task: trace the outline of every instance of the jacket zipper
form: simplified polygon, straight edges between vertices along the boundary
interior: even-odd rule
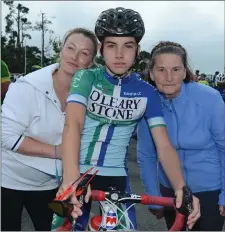
[[[179,140],[179,135],[178,137],[179,131],[179,126],[177,113],[174,106],[172,99],[170,99],[170,109],[173,113],[174,111],[176,121],[177,129],[176,133],[177,137],[177,140],[178,148],[176,149],[180,150],[181,148]],[[188,177],[187,179],[188,175],[188,172],[185,165],[185,155],[184,153],[183,166],[184,170],[186,174],[186,183],[187,185],[187,181]]]

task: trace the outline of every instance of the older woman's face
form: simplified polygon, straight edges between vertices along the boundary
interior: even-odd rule
[[[150,74],[152,80],[155,81],[157,88],[161,93],[165,94],[166,97],[171,98],[178,96],[180,92],[182,83],[186,76],[186,70],[182,61],[182,59],[179,55],[173,54],[159,54],[161,55],[157,55],[154,59],[155,59],[154,66]]]
[[[92,40],[82,34],[73,34],[68,37],[68,38],[65,43],[60,54],[60,65],[63,70],[68,74],[73,75],[76,71],[80,69],[87,68],[92,64],[94,53],[94,46]]]

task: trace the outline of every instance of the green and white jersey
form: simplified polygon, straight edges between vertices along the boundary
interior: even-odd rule
[[[86,107],[86,116],[81,138],[80,165],[81,174],[92,166],[97,166],[99,171],[97,175],[110,176],[126,176],[127,150],[129,143],[138,121],[143,117],[147,118],[149,127],[166,126],[163,118],[161,100],[156,89],[142,80],[139,75],[135,73],[121,80],[115,79],[107,73],[105,67],[78,71],[74,76],[72,82],[69,96],[67,100],[68,104],[78,103]]]

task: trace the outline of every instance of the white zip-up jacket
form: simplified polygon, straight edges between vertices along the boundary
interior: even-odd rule
[[[56,165],[60,176],[62,173],[62,164],[60,160],[30,156],[19,153],[16,151],[26,136],[30,137],[38,141],[52,145],[57,145],[61,143],[65,117],[62,111],[60,102],[54,91],[52,73],[58,68],[58,64],[54,64],[29,74],[18,79],[16,83],[11,83],[2,107],[2,187],[18,190],[50,190],[58,187],[58,181],[56,177]]]

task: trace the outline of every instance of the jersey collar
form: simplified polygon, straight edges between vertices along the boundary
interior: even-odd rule
[[[115,78],[106,71],[106,69],[105,67],[104,74],[105,76],[109,82],[115,85],[118,85],[119,83],[119,79],[117,78]],[[122,79],[120,79],[121,81],[121,85],[124,84],[125,84],[129,83],[132,79],[132,77],[135,77],[133,76],[137,74],[133,73],[132,74]]]

